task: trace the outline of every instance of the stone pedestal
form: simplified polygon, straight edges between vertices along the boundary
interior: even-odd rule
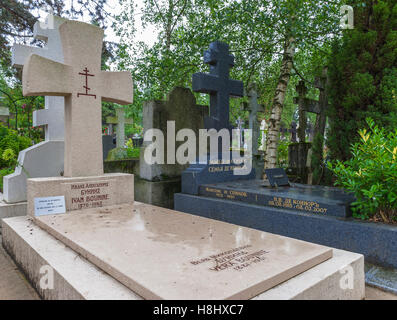
[[[28,200],[27,211],[28,215],[34,217],[34,199],[42,197],[65,196],[66,212],[70,211],[115,205],[134,202],[134,176],[130,174],[113,173],[100,176],[78,177],[69,178],[65,177],[40,178],[28,179]]]

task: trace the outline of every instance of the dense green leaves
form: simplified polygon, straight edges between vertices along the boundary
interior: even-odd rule
[[[339,7],[344,1],[306,1],[294,0],[258,1],[244,0],[238,1],[216,0],[146,0],[142,13],[137,11],[132,0],[120,0],[123,9],[115,26],[116,33],[121,36],[122,45],[119,54],[119,66],[132,70],[135,83],[137,103],[149,99],[163,99],[174,86],[190,87],[192,74],[199,71],[208,72],[208,67],[202,63],[202,53],[212,41],[219,40],[227,42],[236,58],[236,66],[232,70],[231,77],[244,81],[245,88],[250,82],[256,82],[261,97],[260,102],[265,104],[268,113],[271,108],[280,71],[284,40],[287,33],[292,34],[296,39],[297,46],[294,67],[309,83],[314,81],[317,69],[320,73],[329,52],[331,35],[339,33]],[[294,88],[300,78],[294,69],[287,93],[282,120],[284,125],[289,126],[296,108],[292,101],[295,94]],[[133,21],[137,19],[143,21],[144,26],[154,25],[159,34],[153,46],[135,39],[136,31]],[[236,98],[231,104],[231,121],[248,116],[240,108],[241,100]],[[197,95],[198,103],[208,103],[207,95]]]
[[[345,31],[342,39],[335,41],[329,63],[330,79],[331,83],[330,92],[331,107],[329,111],[330,121],[330,128],[328,138],[331,158],[345,160],[351,157],[350,148],[351,143],[358,140],[357,130],[365,125],[365,117],[371,117],[380,125],[393,130],[397,125],[397,107],[395,95],[397,88],[397,6],[396,0],[380,0],[378,1],[351,1],[354,9],[355,17],[354,29]]]
[[[378,215],[384,222],[397,221],[397,129],[390,132],[384,128],[379,128],[371,118],[366,119],[369,129],[363,129],[359,130],[360,141],[351,146],[352,158],[345,162],[338,161],[328,164],[329,168],[334,172],[337,178],[336,184],[355,194],[357,201],[353,203],[353,208],[354,216],[364,219]]]

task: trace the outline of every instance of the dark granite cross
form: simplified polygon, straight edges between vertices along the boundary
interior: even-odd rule
[[[216,41],[211,43],[208,50],[204,52],[204,63],[209,64],[210,66],[210,74],[200,73],[193,74],[192,83],[193,91],[197,92],[210,94],[210,116],[204,119],[205,127],[206,129],[210,129],[214,128],[218,131],[225,128],[231,131],[232,127],[229,122],[229,96],[243,96],[243,85],[242,81],[233,80],[229,78],[229,71],[234,65],[234,56],[229,53],[229,46],[225,43],[218,41]]]

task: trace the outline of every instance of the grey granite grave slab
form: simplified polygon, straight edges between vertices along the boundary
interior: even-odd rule
[[[298,210],[292,210],[260,205],[239,201],[233,201],[211,197],[177,193],[175,197],[175,210],[202,216],[264,231],[269,232],[349,251],[363,254],[367,262],[390,268],[397,268],[397,230],[396,226],[328,215],[319,214]]]
[[[264,187],[264,182],[261,180],[244,180],[240,181],[224,182],[213,184],[204,184],[199,186],[199,195],[234,201],[239,201],[264,206],[315,214],[326,216],[333,216],[343,218],[351,216],[350,203],[354,201],[354,197],[340,189],[321,186],[311,186],[300,184],[291,184],[291,186],[285,186],[276,188]]]

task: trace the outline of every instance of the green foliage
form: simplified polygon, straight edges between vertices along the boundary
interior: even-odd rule
[[[134,148],[133,142],[131,138],[127,141],[126,145],[127,147],[127,157],[130,158],[140,158],[140,148]]]
[[[297,45],[294,66],[309,82],[314,80],[313,67],[323,66],[330,49],[328,35],[339,33],[339,8],[344,1],[285,0],[261,1],[244,0],[240,1],[216,0],[145,0],[141,15],[135,12],[135,0],[119,0],[123,9],[114,26],[116,34],[120,36],[122,44],[119,51],[119,69],[131,69],[136,86],[133,106],[141,109],[143,100],[162,99],[176,86],[191,87],[192,74],[196,72],[208,72],[208,65],[203,64],[202,55],[212,41],[219,40],[227,42],[230,46],[231,53],[235,56],[235,66],[231,71],[231,78],[242,80],[246,88],[250,82],[257,82],[260,102],[265,105],[267,118],[272,105],[280,72],[283,47],[286,34],[293,33]],[[294,88],[300,77],[293,72],[284,105],[282,120],[285,125],[290,125],[296,107],[293,102]],[[154,44],[147,44],[135,38],[137,32],[134,22],[139,18],[145,28],[153,25],[158,35]],[[231,99],[230,121],[233,125],[238,117],[244,118],[248,115],[241,108],[241,99]],[[208,104],[208,95],[195,94],[199,104]]]
[[[15,168],[18,164],[18,156],[20,151],[25,149],[31,146],[31,140],[26,137],[18,135],[16,131],[10,129],[0,124],[0,186],[2,191],[3,183],[3,176],[13,173]]]
[[[127,148],[127,157],[130,159],[134,158],[138,158],[139,160],[140,154],[140,148]]]
[[[109,151],[108,155],[106,160],[109,161],[121,160],[125,160],[135,158],[139,158],[140,154],[140,149],[138,148],[128,147],[126,148],[115,148]]]
[[[277,151],[277,167],[283,168],[287,168],[288,166],[288,147],[290,143],[288,140],[286,140],[280,139],[278,144]]]
[[[0,169],[0,190],[3,191],[3,177],[7,175],[12,174],[14,172],[14,168],[2,168],[4,169]]]
[[[126,148],[115,148],[111,150],[110,150],[108,154],[107,159],[109,161],[121,160],[129,158],[127,156],[127,152]]]
[[[397,130],[389,132],[387,129],[378,127],[373,120],[368,118],[366,121],[369,127],[369,131],[365,129],[359,130],[360,141],[351,146],[352,158],[345,162],[338,161],[328,163],[328,167],[336,176],[336,184],[355,194],[357,201],[353,203],[353,209],[354,216],[363,219],[367,219],[375,215],[379,215],[383,221],[388,222],[393,221],[397,221]]]
[[[329,146],[331,159],[347,160],[352,156],[350,145],[359,140],[358,129],[364,127],[366,118],[370,117],[379,125],[389,129],[394,129],[397,125],[397,102],[395,96],[397,89],[397,5],[396,0],[364,1],[360,0],[353,0],[349,2],[354,7],[354,30],[345,30],[342,39],[337,39],[333,45],[331,58],[329,62],[330,90],[329,94],[331,105],[329,109],[329,121],[330,125],[327,144]]]
[[[25,149],[31,146],[31,140],[28,138],[23,136],[19,136],[16,131],[12,130],[0,125],[0,168],[14,168],[17,163],[17,158],[20,151]]]

